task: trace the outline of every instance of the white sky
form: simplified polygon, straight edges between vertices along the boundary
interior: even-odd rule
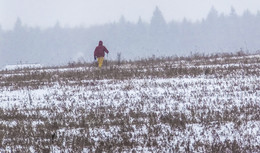
[[[247,9],[255,14],[260,8],[260,0],[0,0],[0,24],[3,29],[11,29],[19,16],[24,25],[33,26],[38,26],[44,28],[55,25],[59,21],[60,25],[68,27],[79,26],[88,26],[118,21],[121,16],[124,16],[127,21],[137,22],[140,16],[145,22],[150,22],[151,17],[156,6],[161,10],[167,22],[174,20],[180,21],[185,17],[190,20],[195,21],[206,17],[212,6],[220,13],[229,14],[231,7],[235,8],[237,14],[241,15]]]

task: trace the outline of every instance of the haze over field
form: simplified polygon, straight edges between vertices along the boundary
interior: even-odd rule
[[[103,0],[77,0],[73,1],[69,0],[46,0],[42,1],[28,0],[11,0],[13,1],[5,0],[0,0],[0,22],[4,30],[5,29],[11,29],[14,25],[18,16],[27,26],[39,26],[37,27],[47,28],[55,25],[58,20],[61,26],[68,26],[70,27],[82,25],[87,27],[92,25],[101,24],[112,22],[117,22],[123,15],[128,21],[137,22],[140,16],[145,22],[150,22],[154,10],[157,5],[160,8],[167,22],[169,22],[173,20],[182,21],[184,17],[191,21],[201,20],[202,18],[206,18],[208,13],[213,6],[220,12],[228,15],[231,7],[234,7],[238,14],[241,15],[246,10],[248,10],[255,14],[259,11],[260,1],[256,0],[239,1],[235,0],[220,0],[216,1],[210,0],[152,0],[111,0],[107,1]]]
[[[191,0],[177,1],[165,0],[161,1],[157,0],[144,0],[140,1],[134,0],[128,0],[124,1],[118,0],[105,1],[99,0],[79,0],[75,1],[63,0],[50,1],[16,0],[9,1],[5,0],[0,0],[0,65],[23,63],[39,63],[48,65],[57,64],[65,64],[71,61],[76,61],[80,60],[89,62],[93,60],[93,51],[99,40],[103,40],[105,45],[110,51],[109,59],[116,59],[117,53],[121,53],[123,59],[135,59],[152,56],[153,55],[158,56],[187,55],[198,52],[202,53],[229,52],[234,52],[241,50],[253,52],[259,50],[260,46],[258,42],[260,35],[259,29],[260,25],[259,1],[254,0],[244,1],[226,0],[214,1]]]

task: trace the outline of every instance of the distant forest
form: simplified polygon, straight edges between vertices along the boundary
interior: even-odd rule
[[[229,15],[220,14],[213,7],[205,19],[195,22],[191,22],[184,18],[182,22],[170,21],[172,22],[166,22],[158,6],[154,11],[150,23],[143,22],[141,17],[137,23],[129,23],[123,16],[118,22],[89,27],[90,28],[83,27],[65,28],[60,26],[58,22],[54,27],[50,27],[46,29],[41,29],[37,27],[28,27],[18,18],[12,31],[6,31],[0,28],[0,67],[8,64],[27,63],[38,63],[47,65],[66,64],[72,61],[94,61],[93,52],[99,40],[103,40],[104,44],[110,52],[108,59],[116,59],[117,54],[121,52],[121,57],[126,60],[144,58],[154,56],[184,56],[193,53],[202,53],[209,54],[219,52],[235,52],[241,50],[250,52],[254,52],[260,49],[260,11],[256,14],[246,11],[241,15],[237,15],[236,11],[232,7]]]

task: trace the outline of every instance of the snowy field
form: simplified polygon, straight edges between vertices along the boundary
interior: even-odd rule
[[[150,59],[133,62],[126,62],[118,66],[111,62],[107,67],[100,70],[89,65],[57,68],[43,68],[8,70],[1,70],[0,75],[0,152],[260,152],[260,55],[250,55],[234,56],[177,58],[159,59]]]

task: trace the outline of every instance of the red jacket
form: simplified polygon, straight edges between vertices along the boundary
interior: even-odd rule
[[[104,57],[106,51],[107,54],[108,52],[109,54],[109,52],[105,46],[103,46],[103,42],[101,41],[99,41],[99,45],[95,48],[94,55],[94,57]]]

